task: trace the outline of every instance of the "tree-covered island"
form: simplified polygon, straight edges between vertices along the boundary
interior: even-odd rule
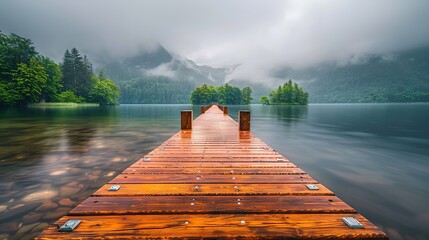
[[[60,65],[48,58],[39,54],[36,50],[31,40],[12,33],[7,35],[0,32],[0,106],[4,105],[23,106],[31,103],[48,102],[66,102],[81,103],[85,102],[98,103],[101,105],[113,105],[118,104],[117,100],[120,94],[119,88],[101,70],[99,74],[94,74],[92,65],[85,54],[83,57],[75,47],[65,52],[63,61]]]
[[[230,105],[240,105],[238,104],[246,105],[250,104],[250,103],[253,98],[251,97],[252,91],[250,87],[245,87],[241,90],[237,87],[232,86],[228,84],[223,85],[215,87],[215,86],[204,84],[194,89],[191,95],[191,103],[195,105],[205,105],[213,103],[216,103]]]
[[[297,83],[293,83],[290,79],[289,81],[278,87],[278,89],[272,91],[269,95],[269,97],[263,95],[259,100],[261,104],[268,105],[280,105],[284,104],[293,105],[307,105],[308,101],[309,94],[302,89]]]

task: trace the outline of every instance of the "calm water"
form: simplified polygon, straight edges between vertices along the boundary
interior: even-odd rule
[[[388,233],[391,239],[429,239],[429,104],[331,104],[327,105],[292,106],[230,106],[230,115],[236,119],[238,109],[250,109],[252,113],[252,131],[263,140],[305,170],[365,216]],[[178,131],[180,109],[190,109],[190,105],[123,105],[118,107],[104,108],[97,107],[61,108],[0,109],[0,212],[0,239],[31,239],[45,227],[66,213],[93,192],[135,161]]]

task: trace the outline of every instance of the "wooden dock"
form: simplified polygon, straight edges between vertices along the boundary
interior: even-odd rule
[[[340,199],[332,192],[248,131],[239,131],[238,123],[224,113],[216,104],[211,107],[202,109],[203,114],[193,121],[187,121],[192,112],[182,113],[182,128],[191,130],[182,130],[145,156],[101,188],[55,223],[60,226],[70,219],[78,219],[82,222],[71,232],[59,232],[57,227],[50,226],[37,239],[143,239],[147,238],[224,239],[388,239],[384,233]],[[343,222],[343,217],[353,217],[363,225],[364,229],[352,229]],[[245,122],[250,116],[243,114],[243,129],[251,126]],[[107,190],[114,185],[121,185],[120,189],[116,191]],[[307,184],[315,185],[319,190],[310,190]]]

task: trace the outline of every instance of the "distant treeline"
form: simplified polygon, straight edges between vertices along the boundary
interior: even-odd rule
[[[220,86],[215,87],[215,86],[205,84],[198,87],[192,92],[191,97],[191,103],[195,105],[204,105],[214,103],[224,104],[231,105],[237,105],[241,104],[245,105],[250,104],[252,99],[251,94],[252,96],[252,91],[250,87],[246,87],[241,90],[238,88],[227,84]]]
[[[117,83],[121,90],[121,96],[119,100],[122,103],[126,103],[137,104],[141,103],[146,104],[169,104],[178,103],[189,104],[189,97],[192,91],[195,87],[195,83],[184,80],[172,80],[168,78],[159,76],[152,76],[148,77],[144,76],[145,77],[136,78],[129,80],[118,81]]]
[[[260,99],[260,103],[267,105],[271,104],[272,105],[286,104],[297,105],[307,105],[308,101],[309,94],[302,89],[297,83],[294,83],[290,80],[284,84],[280,86],[269,94],[269,97],[263,95]]]
[[[91,63],[84,54],[83,58],[77,49],[66,50],[63,63],[59,65],[50,59],[39,54],[35,49],[31,40],[19,36],[15,34],[6,35],[0,32],[0,105],[25,105],[29,103],[48,102],[91,102],[106,105],[117,104],[117,99],[120,94],[119,88],[110,80],[109,80],[102,70],[97,76],[93,72]]]

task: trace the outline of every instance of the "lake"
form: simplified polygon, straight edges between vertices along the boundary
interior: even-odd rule
[[[391,239],[429,239],[429,104],[314,104],[306,106],[230,106],[230,115],[236,120],[238,110],[250,109],[252,116],[252,132],[257,136],[330,189],[359,212],[387,233]],[[0,213],[0,239],[32,239],[49,224],[53,223],[109,180],[178,131],[180,126],[180,110],[191,109],[191,105],[122,105],[117,107],[35,107],[24,109],[0,109]],[[199,107],[194,107],[194,118],[199,114]]]

